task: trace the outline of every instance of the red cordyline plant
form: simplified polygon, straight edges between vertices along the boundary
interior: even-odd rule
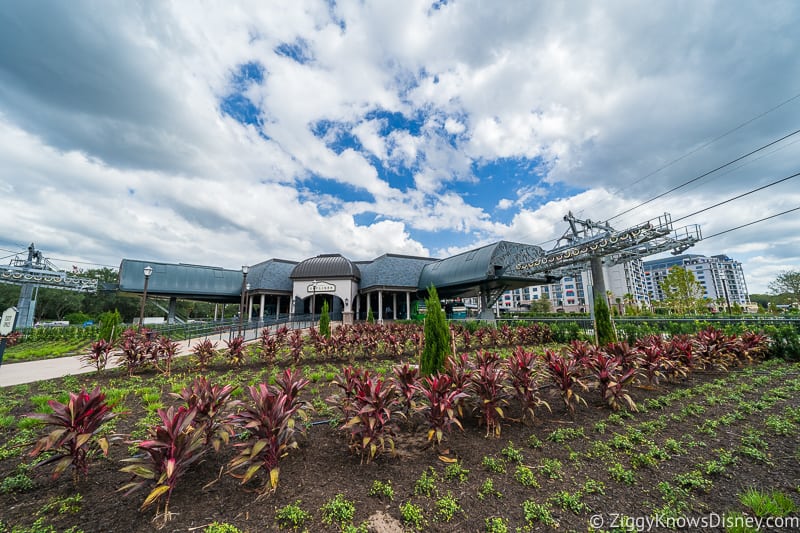
[[[417,390],[417,386],[419,378],[419,371],[418,367],[409,365],[407,362],[402,365],[398,365],[393,368],[393,374],[392,381],[404,399],[404,412],[407,416],[414,408],[414,397]]]
[[[550,409],[549,405],[539,397],[536,370],[535,366],[538,359],[534,353],[526,351],[520,346],[516,348],[506,362],[506,371],[509,382],[516,398],[519,403],[523,413],[523,421],[529,417],[532,422],[535,417],[535,409],[543,405]]]
[[[178,343],[172,341],[169,337],[158,337],[157,346],[157,350],[160,355],[159,358],[162,363],[163,361],[163,368],[159,367],[163,373],[169,376],[171,372],[172,363],[178,351],[179,345]]]
[[[290,356],[295,367],[298,366],[303,355],[304,342],[301,330],[292,330],[288,338],[289,350]]]
[[[694,354],[694,344],[691,338],[686,335],[677,335],[672,337],[666,347],[666,356],[674,363],[672,367],[673,377],[679,375],[684,375],[695,368],[697,363]]]
[[[394,445],[392,423],[392,415],[396,413],[399,402],[397,396],[397,390],[391,381],[385,381],[380,378],[373,378],[365,371],[356,385],[356,395],[354,400],[355,412],[354,416],[343,425],[342,429],[350,431],[350,448],[361,456],[361,461],[369,463],[379,454],[384,452],[388,449],[394,455]]]
[[[216,344],[209,339],[205,339],[194,346],[192,349],[197,365],[200,370],[205,370],[217,355]]]
[[[140,508],[144,509],[158,502],[164,501],[164,521],[170,520],[169,504],[171,496],[180,479],[188,470],[205,452],[203,427],[195,428],[193,424],[197,413],[194,409],[187,409],[181,405],[177,410],[173,407],[157,410],[162,423],[149,429],[148,439],[137,443],[138,447],[146,455],[122,460],[130,464],[120,470],[142,479],[136,481],[132,481],[121,487],[118,491],[125,491],[126,496],[150,484],[155,480],[156,485],[147,496]]]
[[[701,361],[705,369],[710,369],[716,367],[726,370],[732,359],[732,344],[731,339],[720,330],[712,327],[709,327],[696,333],[694,339],[696,357]]]
[[[7,347],[12,347],[19,343],[22,338],[22,333],[19,331],[13,331],[6,336],[7,342]]]
[[[237,336],[228,341],[225,341],[227,348],[225,355],[229,363],[230,363],[234,366],[239,366],[243,364],[245,360],[245,341],[243,336]]]
[[[269,477],[267,490],[277,488],[280,470],[278,465],[280,458],[287,454],[290,449],[298,447],[295,438],[295,422],[294,418],[300,406],[293,406],[288,396],[283,391],[263,383],[247,388],[251,400],[243,410],[230,416],[231,423],[249,433],[249,438],[247,442],[235,444],[242,451],[229,462],[232,471],[247,467],[242,475],[232,474],[242,480],[242,484],[247,482],[261,470],[265,471]]]
[[[626,388],[636,378],[636,369],[632,368],[624,371],[619,364],[619,358],[610,355],[601,350],[595,350],[586,361],[585,366],[597,381],[597,386],[602,399],[614,410],[619,410],[624,402],[628,405],[629,409],[636,411],[637,409]]]
[[[121,366],[125,367],[129,375],[133,375],[136,371],[147,363],[149,359],[150,342],[146,338],[148,330],[144,329],[138,332],[130,327],[122,333],[120,341],[120,352],[118,357],[118,361]]]
[[[461,339],[462,345],[464,351],[469,351],[471,347],[472,336],[469,330],[463,327],[460,332]]]
[[[650,385],[658,385],[660,379],[665,377],[671,374],[672,361],[667,356],[667,350],[660,336],[652,335],[637,340],[636,345],[640,354],[639,359],[639,367],[646,377]]]
[[[490,347],[496,347],[500,346],[501,342],[501,332],[496,328],[487,328],[487,335],[489,342]]]
[[[499,331],[502,342],[505,346],[510,346],[514,345],[516,339],[517,333],[515,328],[511,328],[508,324],[502,324],[502,325]]]
[[[476,348],[480,348],[484,346],[486,342],[488,335],[488,329],[481,327],[474,331],[473,336],[473,340],[474,340],[473,344]]]
[[[478,404],[477,408],[480,416],[481,423],[485,425],[487,430],[486,436],[493,435],[499,438],[501,431],[501,421],[505,416],[502,406],[507,404],[508,394],[504,388],[505,372],[500,363],[500,359],[495,353],[487,352],[477,352],[475,368],[470,378],[471,386],[471,391],[475,394]]]
[[[523,345],[532,346],[530,345],[544,344],[552,342],[552,331],[548,326],[536,323],[529,325],[517,328],[517,334],[518,342]]]
[[[738,360],[742,363],[751,363],[755,360],[763,358],[768,348],[768,337],[762,334],[750,331],[746,331],[740,335],[736,342],[736,349]]]
[[[287,338],[290,331],[286,325],[282,325],[276,329],[275,334],[275,338],[279,349],[286,346]]]
[[[300,399],[300,392],[309,384],[309,380],[302,377],[299,371],[292,372],[289,367],[276,378],[276,387],[286,396],[289,408],[293,409],[299,418],[301,418],[305,421],[308,417],[306,411],[311,408],[309,403]]]
[[[404,349],[403,343],[400,336],[392,333],[387,333],[383,339],[383,348],[386,355],[394,359],[398,357],[403,353]]]
[[[82,356],[80,359],[88,365],[95,367],[98,373],[105,369],[106,367],[111,353],[114,348],[114,343],[103,339],[101,339],[91,344],[89,353]]]
[[[577,404],[582,403],[586,406],[586,402],[577,394],[575,389],[578,388],[585,391],[587,388],[581,380],[582,376],[582,368],[576,359],[545,349],[545,361],[547,370],[557,388],[561,394],[567,408],[573,416]]]
[[[458,355],[448,357],[445,363],[446,372],[450,378],[452,389],[460,392],[466,392],[470,386],[471,378],[474,368],[467,353],[463,353]],[[456,404],[459,416],[463,417],[464,413],[464,405],[469,396],[459,398]]]
[[[269,328],[263,328],[261,336],[261,349],[259,353],[261,360],[269,365],[273,364],[277,356],[280,346],[277,335],[270,335]]]
[[[460,401],[467,396],[466,392],[453,388],[451,378],[446,374],[437,373],[431,376],[427,376],[422,379],[417,387],[426,401],[419,408],[426,418],[429,430],[427,438],[429,442],[434,440],[438,449],[445,435],[449,434],[453,423],[463,430],[457,414],[457,407]]]
[[[34,466],[40,466],[56,463],[53,475],[55,480],[69,467],[74,468],[73,480],[77,482],[79,474],[86,477],[91,456],[98,449],[107,456],[109,443],[105,437],[96,437],[102,426],[117,415],[111,412],[111,408],[105,401],[105,395],[98,387],[91,392],[70,393],[68,402],[63,404],[55,400],[47,401],[54,413],[46,414],[37,413],[26,415],[30,418],[42,421],[48,426],[56,427],[49,434],[39,439],[33,450],[28,454],[32,457],[37,457],[43,452],[53,452],[49,456]]]
[[[617,357],[619,366],[621,366],[623,371],[626,372],[631,369],[635,369],[639,358],[639,352],[635,347],[631,347],[628,343],[623,341],[624,342],[610,343],[601,349],[613,357]]]
[[[587,341],[573,340],[566,346],[567,353],[572,359],[576,360],[579,365],[583,365],[587,364],[587,361],[592,358],[597,349],[597,347]]]
[[[341,410],[344,420],[349,420],[355,412],[355,399],[357,392],[357,387],[362,378],[362,373],[367,373],[361,369],[350,366],[346,366],[332,381],[331,384],[337,387],[341,390],[341,394],[335,395],[328,399],[330,403],[335,405]]]
[[[196,425],[203,426],[204,443],[212,446],[217,453],[223,444],[228,444],[230,438],[233,434],[233,430],[228,421],[222,418],[223,412],[239,403],[231,399],[231,395],[237,386],[229,384],[224,386],[210,383],[204,376],[198,376],[190,386],[182,389],[180,393],[173,393],[172,396],[184,400],[188,409],[196,412]]]

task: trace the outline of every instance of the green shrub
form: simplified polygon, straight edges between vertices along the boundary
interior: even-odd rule
[[[242,533],[240,529],[230,524],[214,522],[203,529],[203,533]]]
[[[425,523],[423,510],[421,507],[409,502],[404,502],[400,507],[401,516],[404,522],[412,527],[416,530],[421,530]]]
[[[281,508],[276,511],[276,519],[281,526],[296,529],[301,528],[304,523],[311,518],[311,514],[301,508],[300,505],[301,501],[297,500],[294,504],[289,504]]]
[[[616,334],[614,330],[606,300],[605,295],[595,295],[595,319],[598,345],[604,346],[617,340]]]
[[[428,376],[443,371],[446,358],[451,354],[450,331],[447,323],[445,314],[441,306],[436,288],[432,284],[428,291],[429,296],[426,300],[427,309],[424,328],[424,346],[420,362],[420,376]]]
[[[352,501],[345,499],[344,495],[340,493],[323,505],[321,509],[322,513],[322,522],[328,525],[336,523],[342,526],[347,523],[351,522],[355,514],[355,505]]]
[[[18,474],[4,478],[0,485],[0,493],[5,494],[26,492],[32,490],[34,486],[32,479],[26,473],[18,473]]]
[[[322,308],[319,323],[319,332],[321,336],[327,337],[331,337],[330,319],[328,302],[324,300]]]
[[[394,490],[390,480],[384,483],[378,480],[375,480],[368,494],[370,496],[381,498],[385,498],[389,500],[389,501],[393,500],[394,494]]]

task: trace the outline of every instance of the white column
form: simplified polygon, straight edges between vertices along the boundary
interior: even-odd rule
[[[251,320],[253,307],[253,300],[252,296],[247,296],[248,302],[248,312],[247,319],[248,323]]]
[[[260,297],[260,317],[259,321],[263,321],[264,320],[265,300],[265,294],[261,294]]]
[[[361,297],[358,293],[355,296],[356,301],[355,306],[356,320],[360,315],[360,303]]]
[[[381,323],[383,322],[383,291],[379,289],[378,294],[378,322]]]
[[[410,297],[411,293],[407,291],[406,296],[406,319],[409,320],[411,319],[410,308],[411,304],[411,300]]]
[[[368,316],[370,309],[371,311],[371,295],[372,294],[368,293],[366,294],[367,314]]]
[[[397,295],[395,292],[393,295],[393,306],[392,310],[393,314],[392,315],[393,319],[398,319]]]
[[[214,307],[214,321],[217,321],[218,311],[218,305],[220,304],[215,304]]]
[[[276,304],[276,320],[279,319],[280,312],[280,308],[281,296],[279,295],[275,298],[277,299]]]

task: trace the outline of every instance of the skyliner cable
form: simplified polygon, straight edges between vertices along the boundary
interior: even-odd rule
[[[627,209],[606,220],[610,221],[652,202],[718,171],[761,151],[783,141],[784,140],[800,133],[799,129],[780,138],[747,153],[739,157],[702,174],[670,189],[643,202],[637,205]]]
[[[628,187],[635,185],[667,168],[691,155],[703,149],[759,119],[791,102],[800,97],[800,93],[797,94],[754,117],[740,124],[681,156],[671,161],[625,186]],[[622,189],[617,189],[613,194],[618,194]]]
[[[737,230],[774,218],[796,211],[800,210],[800,206],[775,214],[738,226],[725,230],[716,233],[708,236],[704,236],[703,240],[705,240]]]
[[[784,182],[794,178],[800,176],[800,172],[794,174],[775,181],[765,185],[730,198],[694,212],[673,220],[671,221],[674,223],[725,204],[773,186]]]

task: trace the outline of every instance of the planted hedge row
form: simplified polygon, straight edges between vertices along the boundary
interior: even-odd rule
[[[524,415],[520,419],[532,419],[541,407],[551,408],[544,399],[548,390],[554,390],[570,414],[585,402],[584,394],[591,391],[612,409],[637,408],[626,391],[636,380],[656,384],[661,380],[678,380],[698,369],[727,370],[762,358],[768,353],[768,337],[755,333],[732,335],[710,328],[692,336],[677,336],[666,341],[660,336],[649,336],[631,345],[625,342],[600,347],[578,340],[558,351],[546,349],[540,354],[518,345],[507,358],[488,350],[462,351],[447,361],[446,372],[420,378],[417,367],[408,364],[396,365],[389,376],[374,375],[368,370],[346,365],[332,383],[339,391],[327,400],[340,413],[338,428],[347,435],[350,450],[367,463],[384,453],[394,453],[394,436],[403,428],[401,420],[415,416],[428,427],[427,437],[437,451],[454,426],[461,428],[466,416],[476,417],[488,436],[500,436],[502,424],[512,422],[507,409],[512,405]],[[160,422],[149,429],[147,439],[132,442],[141,453],[127,460],[122,470],[133,478],[121,488],[129,493],[144,488],[150,489],[141,507],[163,504],[165,518],[169,517],[169,498],[185,474],[204,454],[230,444],[234,434],[237,453],[228,465],[228,473],[247,483],[263,472],[262,491],[274,489],[280,478],[279,460],[297,446],[297,433],[304,432],[312,407],[300,397],[309,380],[289,368],[278,375],[274,385],[262,383],[247,387],[246,401],[231,400],[234,385],[209,383],[202,375],[176,395],[182,404],[158,410]],[[106,453],[109,445],[100,435],[103,425],[114,417],[102,391],[71,393],[66,404],[51,400],[52,415],[31,415],[52,427],[30,454],[35,456],[48,451],[44,464],[56,463],[54,477],[72,468],[76,481],[87,477],[94,449]],[[130,344],[142,341],[134,334],[126,335]],[[163,340],[145,340],[155,344],[170,342]]]

